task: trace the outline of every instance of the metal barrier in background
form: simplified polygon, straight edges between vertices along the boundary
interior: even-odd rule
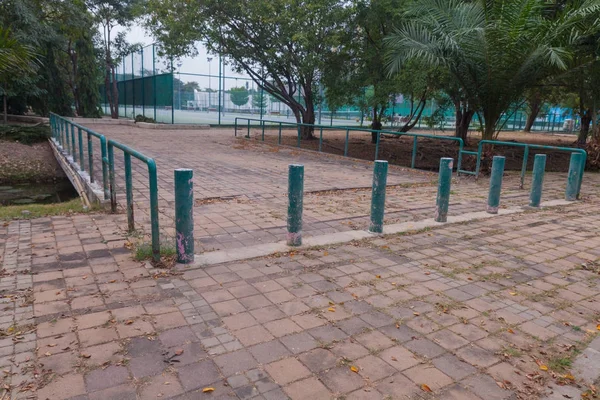
[[[477,161],[475,175],[477,179],[479,177],[483,148],[484,145],[515,147],[524,148],[524,156],[521,171],[520,186],[521,190],[524,186],[524,182],[529,156],[530,149],[538,149],[556,151],[574,153],[580,153],[582,156],[582,160],[580,164],[580,173],[576,196],[579,196],[586,162],[587,154],[585,150],[577,148],[561,147],[522,143],[508,142],[489,140],[481,140],[479,143],[477,153]]]
[[[113,140],[108,140],[109,180],[111,207],[113,213],[117,211],[115,175],[114,150],[115,147],[123,151],[124,155],[125,182],[126,192],[127,210],[128,228],[131,233],[135,228],[134,219],[132,174],[131,159],[132,156],[147,164],[148,169],[150,208],[151,229],[152,243],[152,256],[155,261],[160,261],[160,241],[158,203],[158,192],[156,163],[153,159],[122,144]]]
[[[297,128],[297,142],[296,147],[301,147],[301,127],[312,127],[319,132],[319,138],[318,151],[322,153],[323,133],[324,130],[340,130],[346,132],[344,144],[344,156],[348,157],[350,132],[359,132],[376,134],[376,139],[374,160],[379,159],[380,143],[380,138],[381,134],[387,135],[413,137],[411,164],[411,168],[416,168],[416,161],[419,138],[426,138],[440,140],[458,142],[458,151],[457,170],[460,170],[464,145],[464,141],[460,138],[447,136],[442,136],[383,130],[375,130],[363,128],[343,126],[330,126],[289,122],[264,120],[240,117],[236,117],[234,125],[235,132],[235,136],[237,136],[238,125],[247,130],[246,137],[249,137],[251,127],[257,125],[251,125],[251,122],[258,122],[262,131],[261,140],[264,141],[265,135],[265,127],[271,127],[278,128],[278,144],[281,144],[282,132],[283,125]],[[247,122],[243,124],[238,124],[238,120]]]
[[[86,171],[89,175],[91,184],[95,182],[94,173],[95,171],[93,137],[97,138],[100,142],[102,177],[102,184],[104,195],[104,199],[108,199],[110,195],[108,181],[108,171],[107,142],[105,136],[98,133],[86,127],[82,126],[56,114],[50,112],[50,123],[52,136],[61,149],[73,158],[73,162],[78,164],[80,171]],[[83,136],[82,132],[86,132],[88,158],[86,167],[84,159],[84,151]],[[78,146],[76,146],[76,136],[78,140]],[[77,135],[75,135],[75,129],[77,129]]]

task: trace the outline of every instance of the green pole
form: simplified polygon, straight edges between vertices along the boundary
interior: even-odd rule
[[[79,154],[79,160],[80,168],[83,172],[85,169],[84,162],[83,143],[82,131],[80,127],[78,127],[78,134]]]
[[[322,152],[322,148],[323,134],[323,128],[321,125],[320,128],[319,140],[318,151],[321,152]]]
[[[107,142],[105,137],[101,135],[100,139],[101,145],[102,169],[103,188],[104,192],[104,199],[107,200],[110,198],[110,194],[108,180],[108,167],[110,163],[107,153]]]
[[[134,55],[133,51],[131,55],[132,75],[132,97],[133,115],[132,113],[133,119],[135,119],[136,110],[135,109],[135,80],[134,61]]]
[[[583,161],[583,154],[574,152],[571,155],[569,170],[565,195],[565,199],[568,201],[573,201],[577,200],[578,196],[579,182],[581,178],[581,165]]]
[[[67,120],[65,120],[65,136],[66,144],[67,154],[70,154],[71,153],[70,146],[69,129],[69,125],[67,122]]]
[[[297,147],[300,148],[301,146],[301,126],[302,125],[298,124],[298,129],[297,127],[298,132],[297,139]]]
[[[91,134],[87,131],[86,132],[87,136],[88,154],[88,161],[89,169],[88,167],[90,178],[90,183],[94,183],[94,179],[93,174],[94,174],[93,163],[93,146]]]
[[[142,113],[145,117],[145,90],[144,69],[144,48],[142,48],[140,52],[141,58],[141,81],[142,87],[141,85],[142,93]]]
[[[580,172],[579,181],[577,191],[577,199],[581,198],[580,197],[580,193],[586,164],[587,158],[587,153],[583,152],[582,155],[581,167]]]
[[[379,154],[380,140],[381,133],[378,131],[376,134],[376,140],[375,155],[374,160],[376,160],[379,158]]]
[[[278,138],[278,142],[279,146],[281,144],[282,128],[282,124],[280,121],[279,126]]]
[[[193,169],[177,169],[174,171],[175,193],[175,211],[176,233],[177,262],[187,264],[193,262],[194,258],[194,234],[193,211]]]
[[[418,138],[419,137],[415,136],[413,138],[413,145],[411,161],[411,168],[413,168],[414,169],[416,165],[417,147],[418,146],[417,141],[418,143]]]
[[[546,158],[546,154],[536,154],[534,159],[533,174],[532,184],[530,196],[530,207],[539,207],[540,205],[542,193],[544,176],[545,170]]]
[[[218,107],[218,125],[221,125],[221,103],[222,83],[222,61],[221,54],[219,54],[219,80]]]
[[[490,183],[489,193],[488,198],[487,213],[492,214],[497,214],[500,202],[501,191],[503,176],[505,165],[505,156],[494,156],[493,159]]]
[[[347,157],[348,155],[349,137],[349,131],[347,128],[346,132],[344,148],[344,156]]]
[[[109,185],[111,205],[111,212],[115,214],[117,210],[116,195],[115,179],[114,162],[114,149],[112,144],[108,142],[108,153],[109,175]]]
[[[156,102],[157,102],[156,85],[156,81],[155,60],[155,46],[153,43],[152,48],[152,64],[153,62],[152,70],[152,74],[153,74],[152,78],[153,84],[153,95],[154,115],[154,120],[156,123],[157,115],[157,111],[156,106],[157,106]]]
[[[371,222],[369,231],[375,233],[383,233],[384,215],[386,190],[388,166],[388,161],[376,160],[374,166],[374,171],[372,189],[371,214]]]
[[[76,142],[75,137],[75,128],[74,124],[71,124],[71,153],[73,160],[74,164],[76,162],[77,158]]]
[[[158,198],[158,194],[157,173],[155,160],[151,159],[147,161],[149,176],[150,202],[151,230],[152,240],[152,247],[153,259],[156,263],[160,261],[160,240],[159,221]]]
[[[446,222],[448,210],[452,175],[453,162],[453,158],[441,158],[440,162],[438,184],[438,190],[436,202],[435,221],[438,222]]]
[[[126,190],[127,212],[128,228],[129,232],[133,232],[135,229],[134,218],[133,195],[132,172],[131,162],[131,158],[130,153],[124,152],[124,158],[125,178]]]
[[[289,201],[288,206],[287,229],[288,230],[287,239],[287,244],[290,246],[300,246],[302,243],[302,223],[303,201],[303,190],[304,166],[296,164],[289,165],[288,190],[288,197]]]
[[[265,124],[261,116],[261,120],[260,121],[262,130],[261,141],[265,142],[264,141],[265,133]]]

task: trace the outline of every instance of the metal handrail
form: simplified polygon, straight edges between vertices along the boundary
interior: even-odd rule
[[[579,183],[577,193],[579,196],[587,157],[587,153],[584,149],[566,147],[562,147],[542,145],[522,143],[509,142],[489,140],[481,140],[478,145],[477,154],[477,161],[475,175],[477,179],[479,176],[483,147],[486,144],[498,146],[520,147],[525,149],[524,152],[523,162],[521,170],[520,186],[521,190],[524,186],[524,181],[529,155],[529,149],[537,149],[577,153],[581,153],[583,156],[583,161],[581,167]]]
[[[112,213],[117,211],[115,176],[114,149],[115,147],[123,151],[124,155],[125,176],[128,228],[130,232],[135,230],[133,200],[133,190],[131,160],[132,156],[147,164],[148,172],[150,199],[150,211],[151,225],[152,247],[152,256],[155,261],[160,261],[160,240],[159,223],[158,200],[157,170],[155,160],[125,145],[110,139],[108,143],[109,179],[111,206]]]
[[[110,196],[108,184],[108,172],[107,141],[105,136],[85,127],[57,114],[50,112],[50,123],[52,135],[57,145],[64,151],[72,157],[74,162],[78,163],[81,170],[85,171],[86,166],[84,161],[83,142],[82,131],[86,132],[87,140],[88,162],[88,171],[90,178],[90,182],[94,184],[94,173],[93,144],[92,137],[97,137],[100,141],[102,168],[102,180],[104,197],[105,201]],[[78,151],[75,145],[75,128],[78,128]],[[79,157],[79,162],[76,161]]]
[[[377,160],[379,155],[380,137],[381,134],[401,136],[413,137],[413,145],[411,161],[411,168],[416,168],[416,159],[418,143],[418,138],[426,138],[455,141],[459,143],[457,166],[457,170],[460,170],[464,145],[464,141],[460,138],[448,136],[440,136],[427,134],[391,131],[387,130],[376,130],[365,128],[361,128],[346,126],[330,126],[282,121],[277,121],[240,117],[236,117],[234,123],[234,128],[235,136],[237,136],[238,120],[246,121],[247,137],[249,137],[250,127],[250,122],[254,121],[259,122],[262,128],[262,141],[264,141],[264,136],[265,126],[267,123],[272,125],[279,126],[278,144],[281,144],[282,125],[289,125],[298,127],[297,147],[300,147],[301,141],[301,127],[312,127],[320,129],[318,152],[322,151],[323,130],[346,130],[346,136],[344,146],[344,156],[348,157],[349,133],[355,131],[359,132],[376,133],[377,135],[374,161]]]

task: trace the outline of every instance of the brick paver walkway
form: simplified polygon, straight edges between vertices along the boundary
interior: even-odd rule
[[[372,163],[291,148],[270,146],[233,137],[233,129],[218,129],[198,131],[159,131],[112,125],[93,125],[95,130],[136,149],[156,160],[159,174],[159,204],[161,231],[166,237],[174,237],[174,198],[173,171],[177,168],[190,168],[194,169],[195,223],[196,252],[245,247],[251,245],[285,240],[287,203],[287,166],[292,163],[305,164],[304,236],[310,236],[350,230],[368,228],[372,174]],[[386,224],[429,218],[434,216],[437,174],[395,167],[390,167],[386,209]],[[450,215],[485,210],[488,186],[487,178],[475,182],[472,177],[463,177],[454,183],[451,200]],[[133,160],[135,171],[133,175],[136,226],[149,233],[147,172],[144,165]],[[504,205],[527,205],[529,192],[518,188],[519,180],[518,173],[511,172],[505,179],[502,201]],[[547,174],[543,200],[563,199],[567,173],[559,174]],[[123,213],[125,202],[124,175],[121,152],[117,149],[115,154],[119,205]],[[126,221],[123,217],[120,227],[126,229]]]
[[[0,227],[1,281],[4,307],[1,314],[0,364],[4,388],[15,398],[64,399],[304,399],[388,399],[419,398],[460,399],[537,399],[551,381],[570,383],[567,360],[595,336],[599,301],[598,261],[600,254],[598,203],[593,197],[584,203],[562,208],[445,226],[417,234],[391,236],[327,248],[320,248],[204,268],[179,267],[170,273],[132,260],[113,215],[88,215],[9,222]]]

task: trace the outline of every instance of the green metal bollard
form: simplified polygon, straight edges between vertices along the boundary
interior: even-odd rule
[[[148,172],[150,195],[150,210],[151,224],[152,246],[153,260],[157,262],[160,261],[160,237],[159,220],[158,197],[158,184],[156,162],[151,158],[147,163],[148,167]]]
[[[530,196],[530,207],[539,207],[540,205],[542,194],[544,176],[545,170],[546,158],[546,154],[536,154],[534,159],[533,174],[532,184]]]
[[[568,201],[573,201],[577,200],[578,196],[579,186],[579,182],[581,179],[581,166],[583,162],[583,154],[574,152],[571,155],[568,177],[565,195],[565,199]]]
[[[441,158],[440,162],[438,184],[438,190],[436,202],[435,221],[438,222],[446,222],[448,210],[453,166],[453,158]]]
[[[388,166],[388,161],[376,160],[374,166],[374,170],[372,190],[371,213],[371,222],[369,231],[373,233],[383,233],[385,202],[387,178]]]
[[[289,197],[288,210],[287,227],[288,231],[287,238],[287,244],[290,246],[300,246],[302,243],[302,223],[303,201],[303,190],[304,166],[296,164],[289,165],[288,190],[288,199]]]
[[[380,141],[381,133],[379,130],[376,134],[376,138],[375,155],[374,160],[377,160],[379,157],[379,153]]]
[[[82,135],[82,131],[80,127],[78,127],[78,135],[79,155],[79,161],[80,169],[85,172],[84,159],[83,144]]]
[[[135,229],[134,218],[133,195],[132,171],[131,162],[131,154],[124,152],[124,160],[125,178],[126,194],[127,208],[127,212],[128,228],[129,232],[133,232]]]
[[[194,261],[194,243],[193,202],[193,170],[189,169],[177,169],[174,171],[175,193],[175,212],[176,234],[177,262],[187,264]]]
[[[493,159],[488,199],[488,203],[486,211],[490,214],[497,214],[500,202],[501,191],[503,176],[505,165],[505,156],[494,156]]]

